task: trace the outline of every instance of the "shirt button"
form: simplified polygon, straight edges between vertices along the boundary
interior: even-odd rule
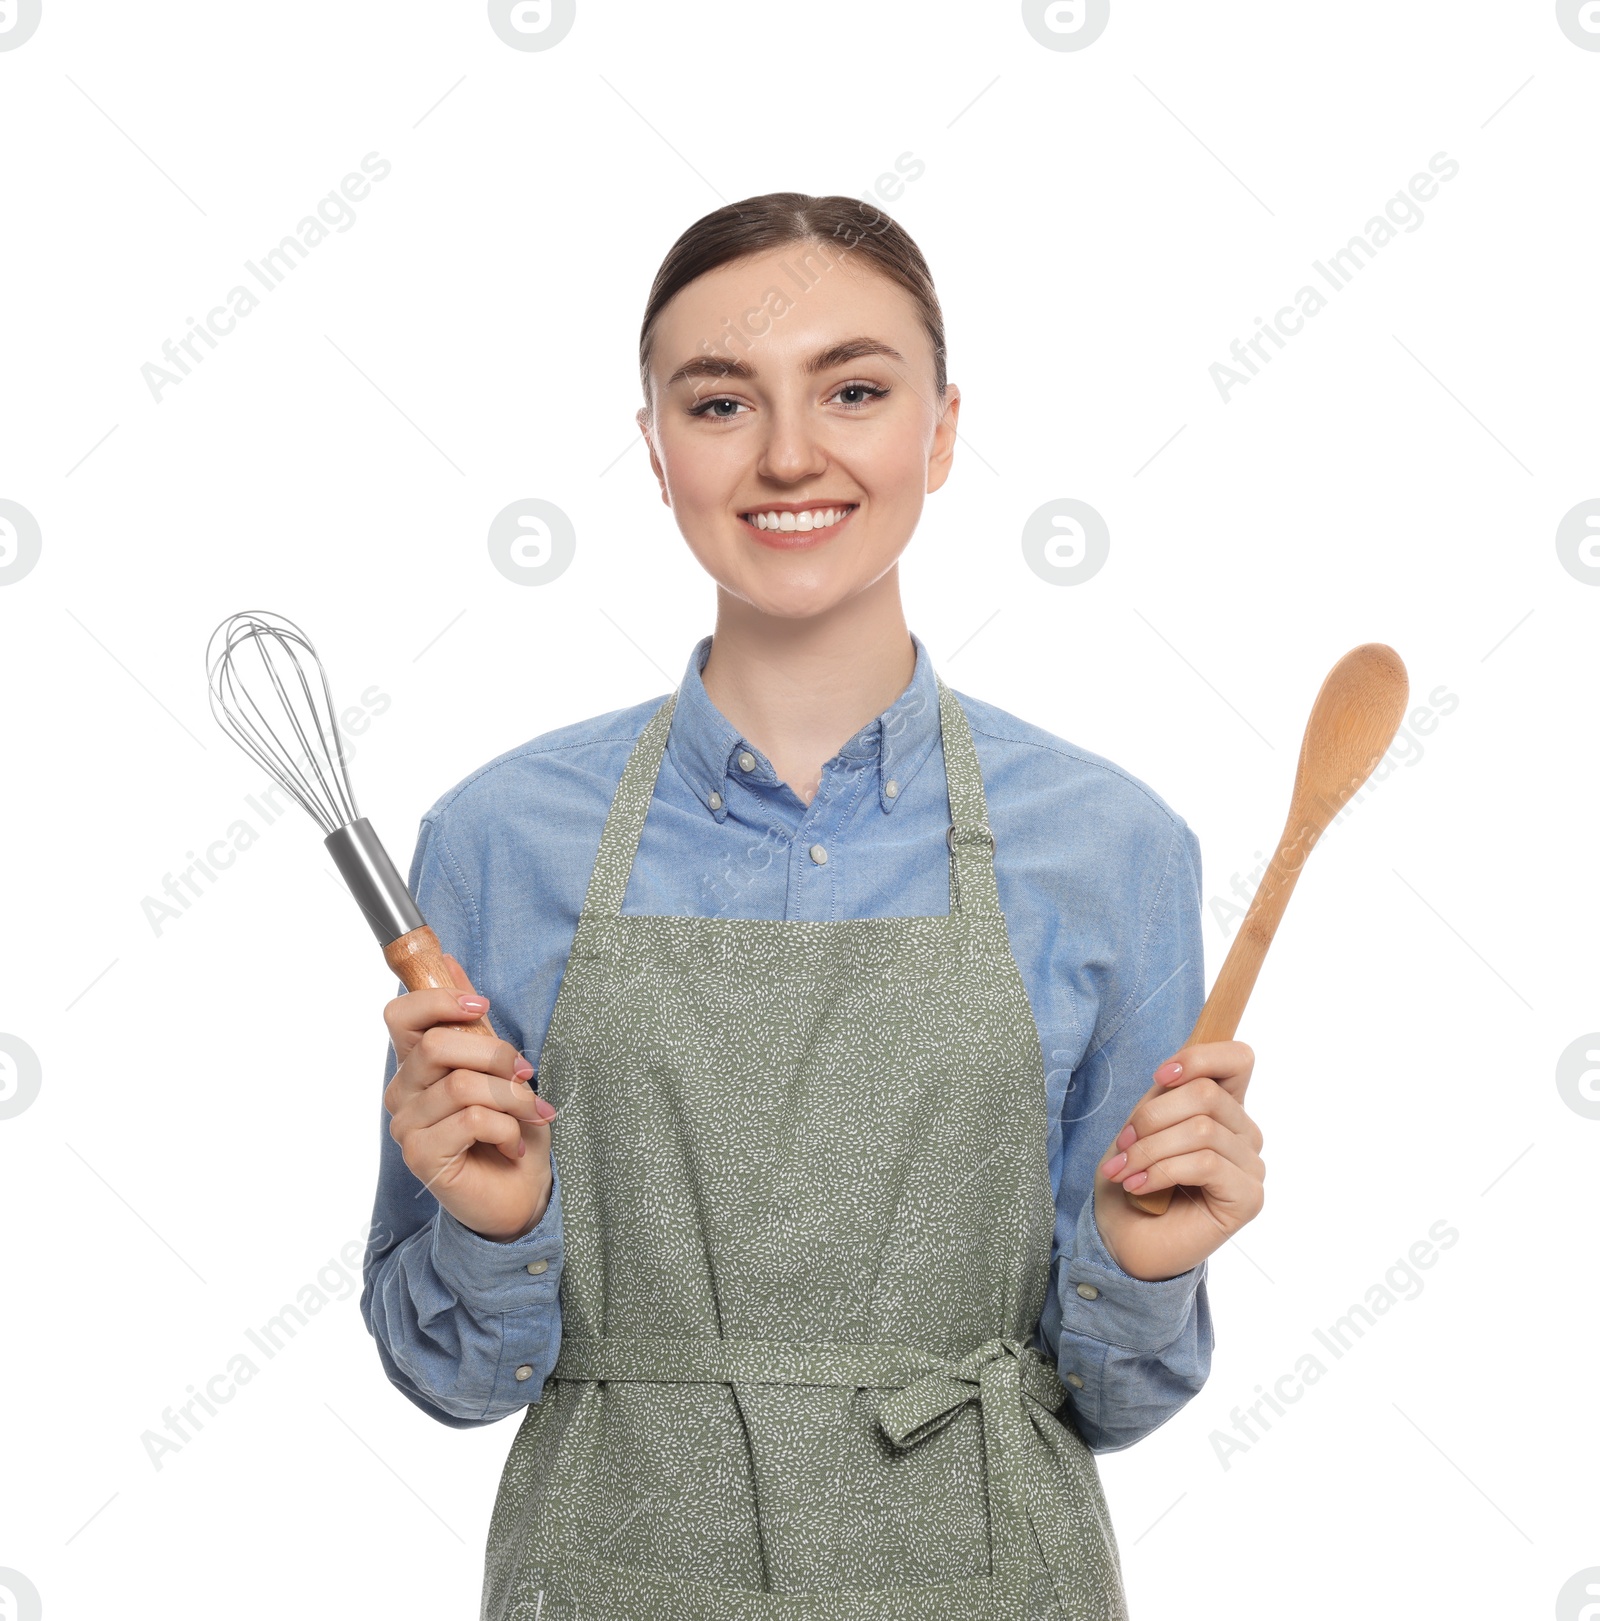
[[[816,865],[824,865],[829,857],[826,849],[821,843],[811,845],[809,852],[811,858]]]
[[[527,1264],[526,1270],[529,1274],[538,1275],[542,1274],[548,1270],[549,1262],[546,1260],[538,1260]]]
[[[1084,1385],[1084,1379],[1075,1373],[1069,1373],[1065,1378],[1065,1382],[1074,1388],[1081,1389]],[[517,1377],[521,1377],[520,1369]]]
[[[519,1382],[524,1382],[532,1377],[534,1371],[531,1365],[524,1364],[515,1369],[514,1378]]]
[[[753,770],[756,764],[755,756],[746,750],[738,756],[738,763],[741,769],[747,772]]]
[[[723,804],[723,796],[718,792],[713,791],[709,794],[708,799],[709,806],[714,810],[720,809]]]
[[[892,798],[897,796],[899,789],[898,781],[890,779],[885,782],[884,789],[886,796]]]
[[[1087,1283],[1081,1283],[1076,1286],[1076,1291],[1080,1297],[1090,1300],[1097,1298],[1099,1291],[1095,1286]]]

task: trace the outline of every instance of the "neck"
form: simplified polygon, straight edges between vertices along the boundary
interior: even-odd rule
[[[900,602],[897,565],[867,589],[823,615],[800,619],[770,616],[719,588],[717,617],[711,649],[701,675],[708,696],[729,721],[771,760],[778,774],[805,804],[813,801],[824,765],[850,737],[895,702],[909,684],[915,667],[915,651]]]

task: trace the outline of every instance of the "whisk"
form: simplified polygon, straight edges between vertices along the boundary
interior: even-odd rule
[[[382,947],[386,962],[408,989],[456,988],[437,936],[427,923],[369,821],[357,809],[328,682],[316,650],[304,632],[284,615],[250,609],[230,616],[212,633],[205,655],[212,711],[223,731],[290,794],[325,832],[324,844]],[[466,1028],[497,1035],[485,1016]]]

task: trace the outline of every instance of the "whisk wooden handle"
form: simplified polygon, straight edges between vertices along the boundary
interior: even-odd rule
[[[431,927],[424,925],[400,937],[383,948],[385,960],[408,990],[431,988],[457,989],[437,936]],[[498,1036],[484,1015],[473,1024],[457,1026],[464,1029],[481,1031],[499,1040]]]

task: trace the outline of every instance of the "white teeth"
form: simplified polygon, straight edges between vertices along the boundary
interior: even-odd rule
[[[777,511],[747,514],[746,519],[759,529],[768,530],[810,532],[830,527],[843,519],[853,508],[846,508],[808,510],[798,513]]]

